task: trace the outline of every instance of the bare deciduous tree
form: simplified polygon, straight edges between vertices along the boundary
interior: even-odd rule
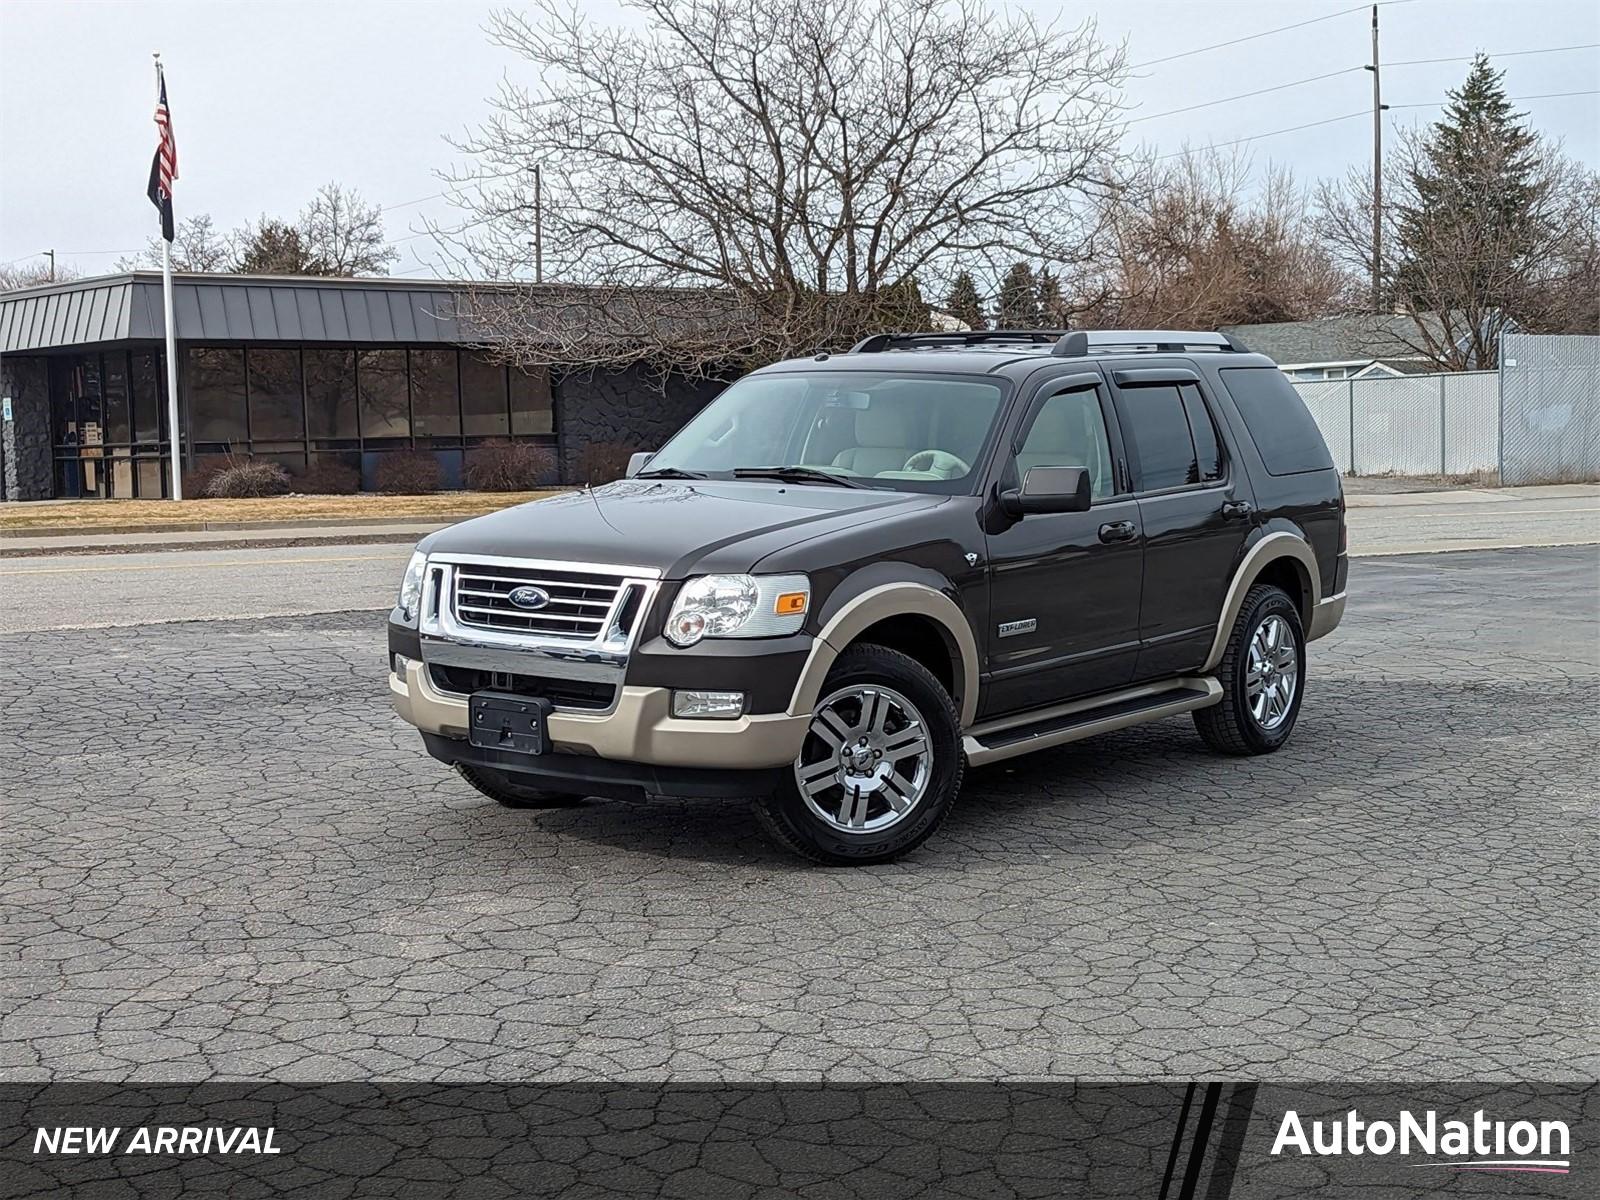
[[[1319,243],[1305,194],[1286,170],[1271,167],[1257,189],[1251,191],[1250,164],[1243,156],[1194,151],[1167,162],[1147,160],[1121,180],[1106,203],[1100,259],[1064,280],[1069,305],[1081,323],[1106,326],[1213,328],[1221,325],[1300,320],[1335,311],[1352,284],[1348,275]]]
[[[218,232],[210,215],[202,213],[178,222],[171,250],[172,265],[175,270],[191,272],[227,272],[235,269],[235,250],[230,238]],[[160,266],[162,262],[162,244],[159,238],[151,237],[137,257],[118,259],[117,269],[130,270]]]
[[[542,167],[545,275],[589,288],[592,306],[631,305],[632,337],[613,338],[615,321],[549,332],[548,293],[522,286],[483,294],[476,316],[521,361],[548,363],[648,361],[687,370],[832,346],[906,320],[906,299],[919,276],[946,280],[960,267],[998,273],[1017,257],[1076,263],[1087,253],[1095,196],[1115,154],[1117,87],[1125,71],[1122,51],[1102,44],[1092,23],[1059,30],[967,0],[631,0],[642,20],[627,28],[599,28],[554,0],[544,0],[533,17],[497,12],[489,27],[494,40],[526,59],[539,80],[534,89],[504,83],[487,125],[459,143],[474,167],[451,181],[465,218],[450,239],[464,265],[483,278],[526,280],[532,260],[531,167]],[[717,330],[684,346],[678,334],[709,307],[723,314]]]
[[[37,286],[43,284],[70,280],[77,277],[78,272],[65,264],[57,265],[53,271],[49,263],[43,259],[23,263],[0,266],[0,291],[4,291]]]
[[[330,182],[323,185],[297,218],[296,228],[305,246],[315,274],[346,277],[387,273],[390,264],[399,258],[399,252],[387,243],[380,208],[365,202],[358,191]]]

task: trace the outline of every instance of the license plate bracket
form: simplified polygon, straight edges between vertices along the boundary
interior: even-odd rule
[[[479,691],[469,697],[469,743],[475,747],[537,755],[545,753],[547,741],[547,720],[552,707],[548,699],[511,694]]]

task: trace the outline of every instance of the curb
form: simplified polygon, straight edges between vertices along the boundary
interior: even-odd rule
[[[410,522],[420,525],[446,525],[496,511],[491,509],[480,512],[442,512],[437,514],[392,516],[308,518],[296,521],[197,521],[84,526],[45,526],[11,530],[0,528],[0,538],[97,536],[102,535],[245,531],[259,529],[281,529],[285,530],[403,524]]]
[[[311,535],[224,540],[199,544],[171,541],[98,545],[0,548],[0,562],[25,558],[88,555],[114,555],[157,552],[167,552],[354,545],[413,544],[427,533],[423,530],[337,536]]]

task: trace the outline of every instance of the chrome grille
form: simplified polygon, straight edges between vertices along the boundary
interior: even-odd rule
[[[618,574],[519,568],[514,566],[461,563],[454,567],[451,601],[454,618],[463,626],[587,642],[602,640],[627,576]],[[547,606],[532,610],[515,606],[508,597],[514,589],[529,585],[539,588],[550,597]]]

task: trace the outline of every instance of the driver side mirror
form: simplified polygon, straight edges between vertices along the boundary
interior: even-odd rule
[[[653,452],[635,452],[629,457],[624,478],[631,478],[635,476],[646,467],[653,456]]]
[[[1027,470],[1020,488],[1005,490],[1000,497],[1001,505],[1008,514],[1019,517],[1030,514],[1077,512],[1090,510],[1092,500],[1091,481],[1087,468],[1079,466],[1035,466]]]

